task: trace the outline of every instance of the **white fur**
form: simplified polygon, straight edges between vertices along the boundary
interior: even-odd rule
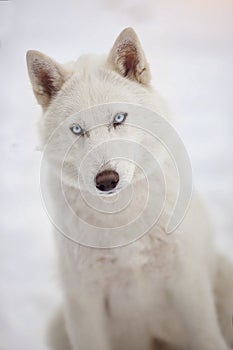
[[[213,248],[208,216],[196,195],[193,195],[188,213],[182,223],[172,235],[165,235],[165,226],[175,199],[178,179],[174,176],[175,170],[158,145],[149,139],[143,142],[151,144],[151,149],[161,160],[165,173],[168,191],[164,213],[154,227],[142,238],[126,246],[112,249],[98,249],[86,247],[73,242],[56,231],[55,235],[59,256],[59,265],[62,284],[64,291],[64,308],[51,329],[51,344],[58,350],[150,350],[154,349],[207,350],[224,350],[233,348],[233,331],[231,327],[232,300],[233,284],[229,275],[217,272],[226,268],[232,275],[232,268],[223,258],[219,259]],[[141,105],[163,115],[163,105],[158,95],[150,86],[149,68],[135,33],[130,29],[126,29],[117,40],[109,56],[82,56],[77,62],[61,67],[57,63],[55,71],[49,68],[53,61],[40,53],[32,52],[28,54],[29,70],[35,93],[44,110],[44,114],[40,123],[40,131],[42,146],[47,143],[51,134],[65,118],[92,106],[114,102],[123,102]],[[108,131],[103,125],[79,144],[70,155],[64,166],[64,191],[74,210],[84,219],[97,226],[102,225],[111,226],[114,219],[114,226],[121,225],[125,218],[124,214],[117,216],[90,213],[80,198],[80,190],[75,175],[79,161],[101,138],[111,140],[117,131],[119,137],[140,140],[140,132],[132,135],[129,128]],[[69,230],[78,230],[73,221],[68,219],[67,208],[61,205],[61,194],[56,186],[56,180],[60,175],[59,163],[61,155],[60,150],[74,135],[66,133],[59,135],[57,142],[48,154],[49,172],[48,176],[53,204],[58,220],[63,220]],[[129,165],[119,162],[115,164],[110,161],[110,165],[117,169],[121,178],[125,177],[129,183],[137,183],[136,199],[129,207],[127,215],[140,209],[144,187],[134,168],[129,171]],[[119,61],[117,55],[122,55],[122,41],[130,49],[135,45],[139,62],[136,69],[133,68],[125,78],[122,63],[124,52]],[[95,188],[90,174],[97,174],[100,168],[107,165],[102,163],[107,154],[98,154],[89,162],[90,168],[85,168],[88,185],[95,192]],[[44,66],[54,81],[54,87],[59,75],[60,88],[50,99],[44,88],[40,73]],[[160,184],[155,173],[152,182],[158,189],[158,196],[162,195],[159,190]],[[88,120],[80,120],[79,123],[89,130]],[[107,116],[103,114],[103,124],[108,124]]]

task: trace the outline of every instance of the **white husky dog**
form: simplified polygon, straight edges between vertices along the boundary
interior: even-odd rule
[[[43,110],[40,126],[42,145],[48,145],[45,153],[49,195],[43,190],[43,196],[52,198],[52,202],[48,200],[48,209],[56,226],[56,241],[59,254],[59,265],[64,294],[64,304],[50,330],[50,345],[56,350],[146,350],[159,349],[202,350],[224,350],[233,348],[232,314],[233,310],[233,286],[231,265],[225,258],[218,255],[213,248],[207,215],[194,193],[184,219],[171,235],[166,234],[166,225],[175,201],[178,185],[177,176],[166,152],[153,137],[142,137],[142,131],[132,127],[133,117],[130,105],[139,107],[133,110],[146,122],[146,109],[163,116],[163,109],[159,97],[150,84],[150,69],[137,36],[132,28],[127,28],[119,35],[107,57],[90,55],[82,56],[74,63],[61,65],[39,52],[30,50],[27,54],[28,70],[35,95]],[[131,143],[149,146],[163,168],[166,184],[166,198],[163,211],[156,223],[140,238],[136,228],[127,231],[126,219],[133,220],[135,214],[142,213],[148,187],[137,166],[128,159],[115,159],[119,148],[126,152],[129,148],[124,143],[125,138]],[[150,183],[149,195],[161,202],[163,183],[154,166],[148,176]],[[94,244],[92,240],[100,226],[108,231],[110,239],[116,239],[118,230],[123,243],[101,249],[101,239]],[[106,212],[120,198],[124,198],[133,186],[132,201],[116,213]],[[144,224],[158,208],[156,200],[144,219]],[[123,224],[128,242],[120,232]],[[85,181],[79,181],[79,170]],[[98,205],[105,207],[105,212],[99,210]],[[98,114],[99,120],[95,122],[94,114]],[[112,145],[114,140],[118,140],[117,146]],[[72,216],[70,206],[77,217]],[[90,225],[82,226],[84,220]],[[62,226],[63,236],[58,230]],[[64,148],[68,154],[64,155]]]

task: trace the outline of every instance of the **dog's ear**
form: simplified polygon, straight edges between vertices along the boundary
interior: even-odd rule
[[[151,78],[150,69],[146,59],[145,55],[138,38],[135,32],[132,28],[125,28],[120,34],[116,40],[110,52],[107,62],[108,66],[123,76],[142,84],[147,85],[150,83]]]
[[[46,110],[49,105],[51,101],[56,95],[66,80],[71,74],[67,71],[60,65],[47,56],[37,51],[29,50],[27,53],[27,63],[29,75],[32,84],[33,90],[39,104],[42,106],[43,110]]]

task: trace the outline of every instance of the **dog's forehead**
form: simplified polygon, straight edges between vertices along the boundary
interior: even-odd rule
[[[54,112],[56,109],[57,115],[61,115],[61,119],[65,119],[68,117],[75,115],[78,120],[87,120],[87,118],[94,120],[95,115],[92,115],[93,111],[89,111],[90,108],[94,106],[104,106],[99,108],[98,115],[102,115],[102,118],[106,118],[115,112],[121,112],[121,110],[118,111],[114,105],[115,102],[128,103],[138,103],[138,101],[132,93],[128,91],[127,87],[120,82],[115,87],[115,84],[111,78],[107,80],[108,73],[100,72],[94,76],[88,75],[84,80],[79,73],[75,74],[66,85],[54,104]],[[88,111],[85,113],[80,113],[78,112],[86,110]],[[98,113],[96,109],[94,113]]]
[[[99,56],[96,60],[96,56],[89,55],[85,56],[81,56],[72,68],[73,72],[72,76],[64,85],[54,102],[48,110],[47,117],[52,125],[61,123],[65,119],[76,114],[76,122],[84,123],[89,126],[88,118],[92,120],[92,125],[95,120],[94,116],[90,117],[89,111],[86,115],[85,113],[78,114],[80,111],[87,110],[93,106],[111,104],[116,102],[136,104],[144,105],[145,101],[149,100],[150,96],[149,91],[142,86],[124,78],[115,72],[105,66],[106,58],[103,56]],[[106,122],[114,112],[123,112],[120,110],[111,109],[109,105],[108,108],[104,107],[101,113],[98,114],[98,118],[102,118],[102,122]]]
[[[116,73],[103,68],[99,68],[93,72],[76,72],[72,79],[72,87],[73,91],[72,96],[75,92],[77,101],[81,104],[90,106],[93,105],[118,101],[126,102],[129,100],[133,102],[134,90],[131,90],[129,85],[120,77],[116,76]]]
[[[79,122],[77,123],[82,123],[86,126],[93,126],[105,124],[113,119],[114,116],[118,113],[123,113],[127,112],[130,108],[131,107],[127,104],[123,103],[106,103],[102,104],[98,104],[94,106],[84,109],[73,114],[69,116],[69,122],[74,123]]]
[[[139,96],[146,92],[145,91],[144,87],[134,83],[128,79],[126,79],[111,69],[106,66],[106,55],[83,55],[74,63],[73,70],[73,76],[67,84],[68,89],[66,89],[66,93],[72,95],[73,99],[78,101],[80,105],[93,105],[102,103],[106,103],[118,101],[127,102],[135,102],[135,96]]]

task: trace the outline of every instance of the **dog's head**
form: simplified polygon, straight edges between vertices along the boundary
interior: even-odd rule
[[[59,163],[63,162],[63,180],[68,185],[78,187],[77,175],[82,159],[86,159],[84,174],[86,183],[90,191],[99,194],[109,194],[114,193],[132,180],[135,170],[135,163],[122,159],[116,159],[117,147],[126,147],[118,141],[125,140],[138,141],[141,136],[140,130],[130,128],[128,124],[133,124],[133,117],[130,111],[120,108],[120,103],[141,105],[155,110],[157,106],[155,97],[150,85],[150,70],[137,36],[131,28],[127,28],[119,35],[107,57],[90,55],[82,56],[75,63],[61,65],[43,54],[36,51],[28,51],[27,59],[29,74],[35,95],[43,110],[43,116],[40,123],[40,128],[42,144],[47,144],[56,129],[56,138],[50,154],[52,160]],[[69,149],[64,160],[64,148]]]

